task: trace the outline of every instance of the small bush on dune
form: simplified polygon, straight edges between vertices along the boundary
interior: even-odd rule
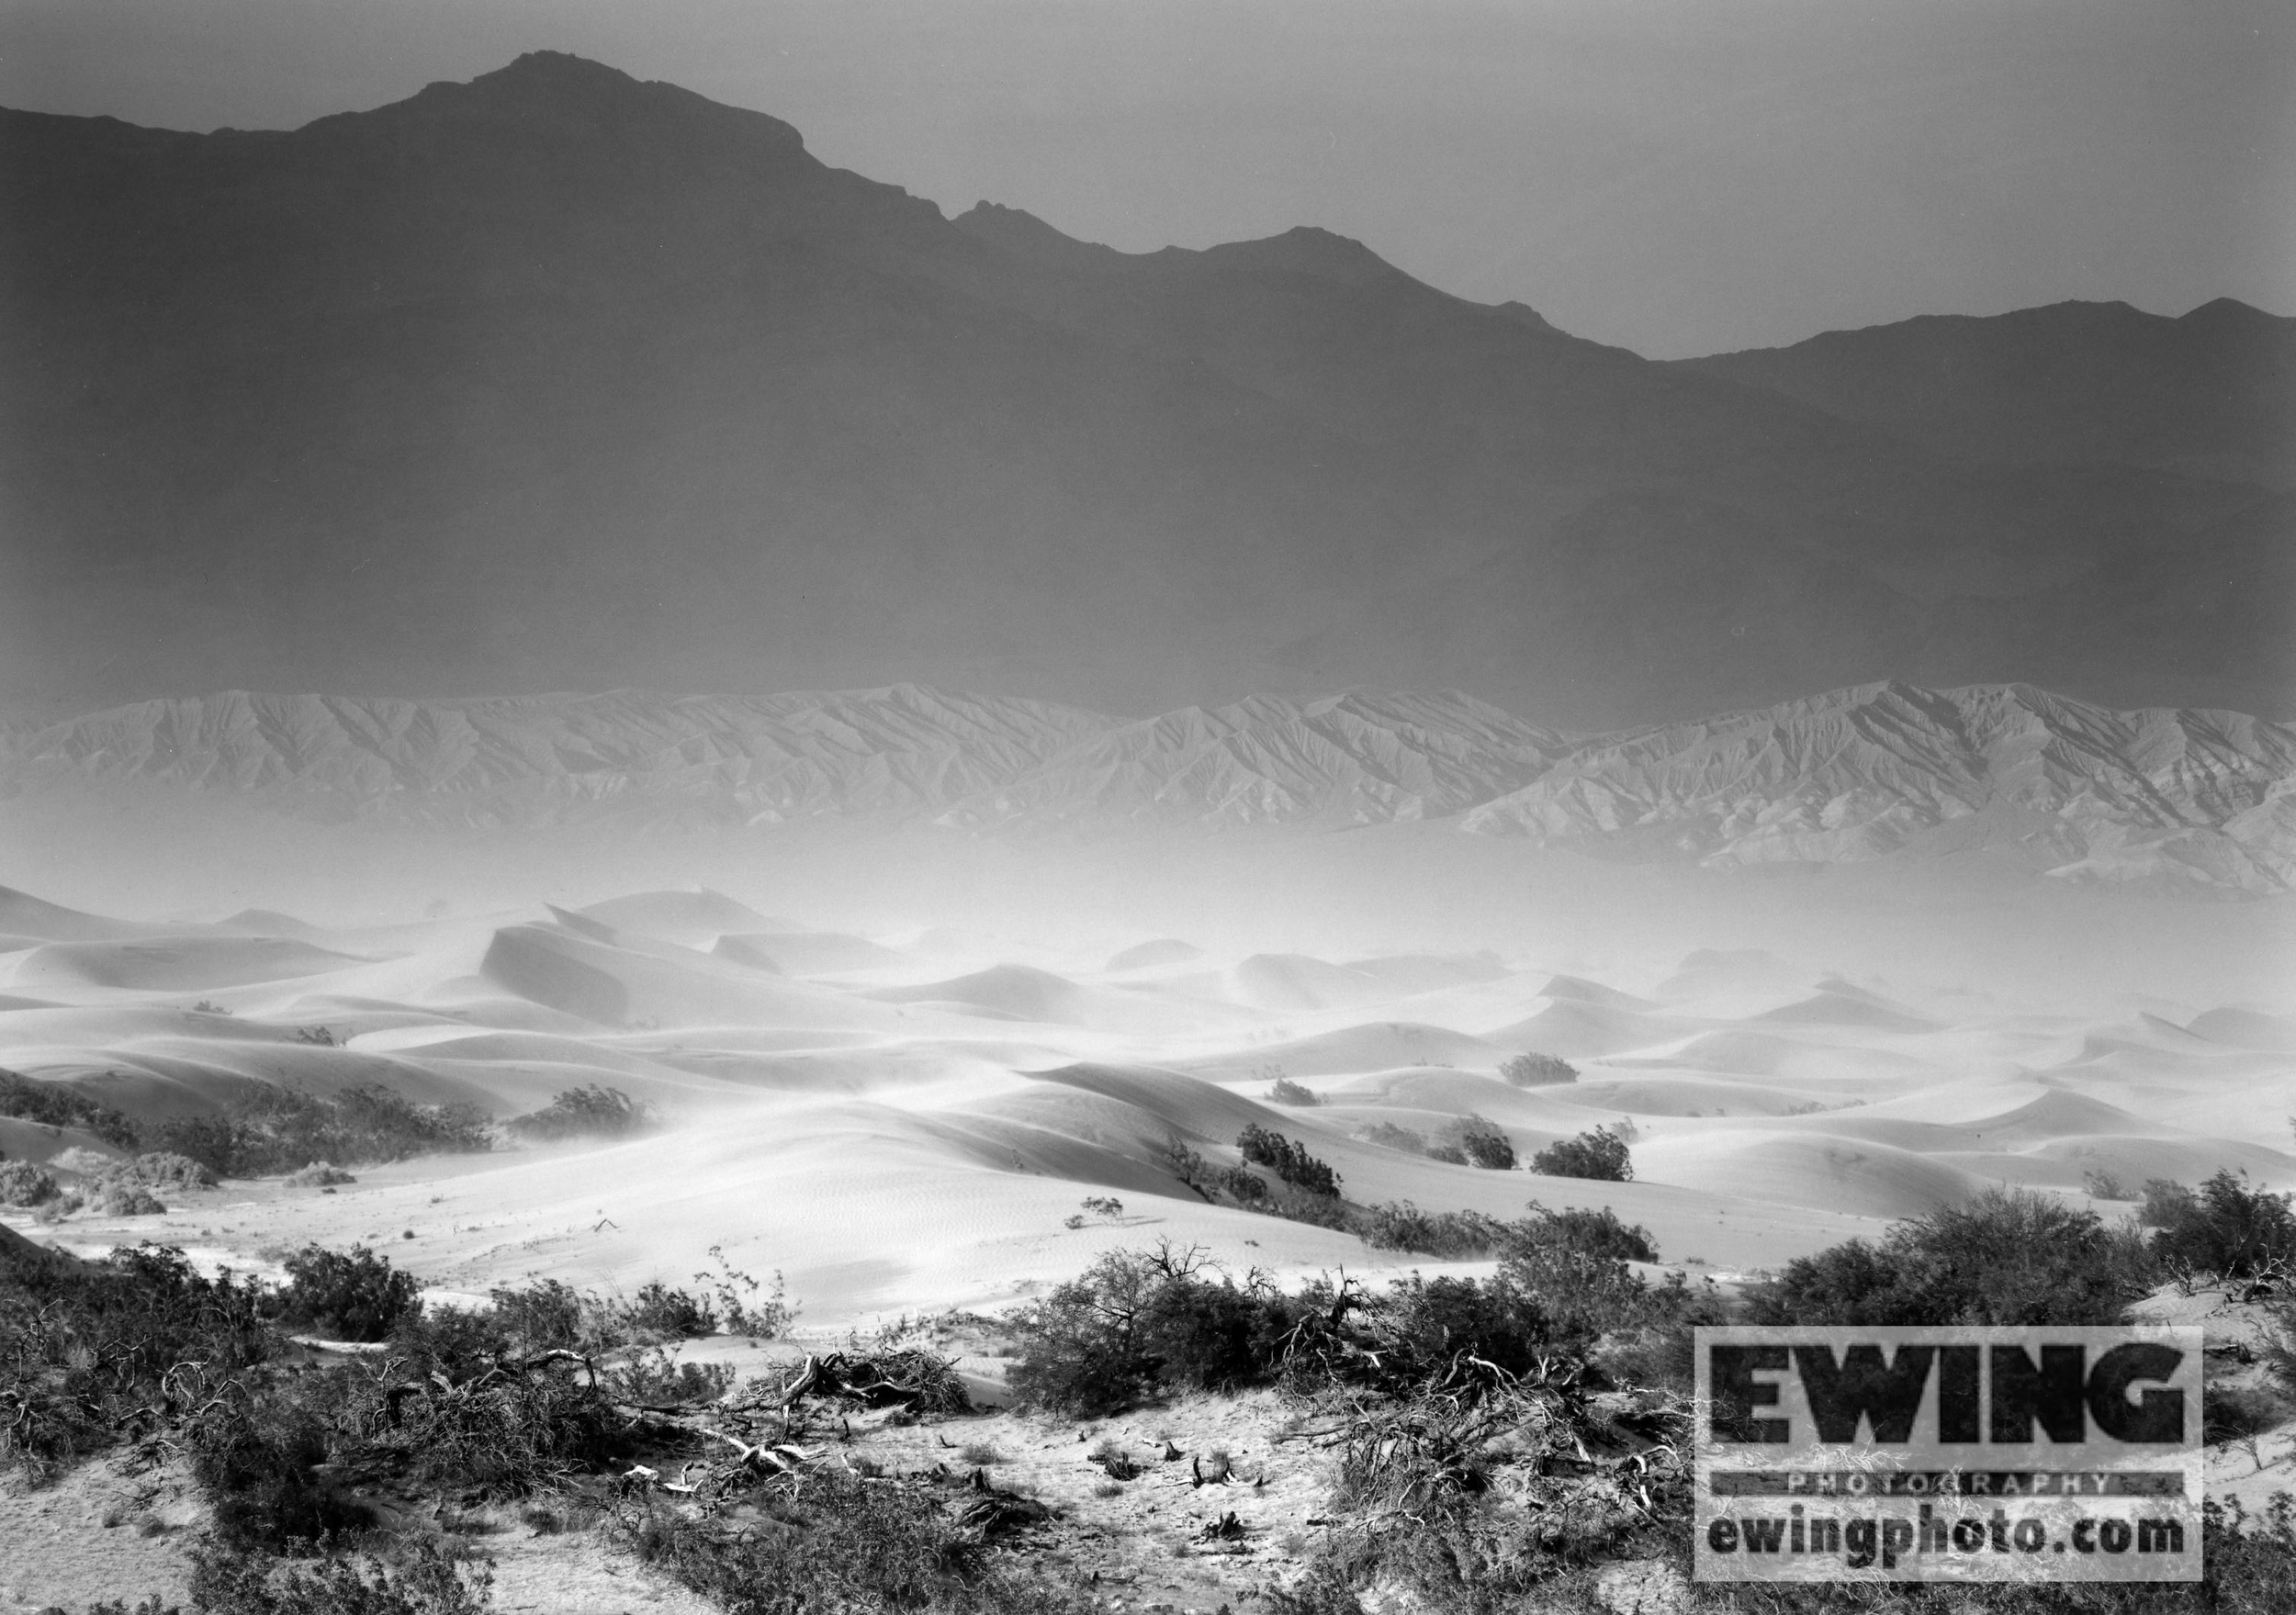
[[[1516,1151],[1505,1132],[1485,1118],[1471,1114],[1448,1124],[1440,1137],[1440,1143],[1457,1150],[1466,1163],[1487,1170],[1513,1171],[1517,1162]]]
[[[1660,1257],[1649,1230],[1640,1225],[1625,1225],[1611,1208],[1549,1210],[1534,1200],[1528,1206],[1529,1217],[1509,1227],[1522,1243],[1548,1245],[1602,1259],[1656,1262]]]
[[[1392,1123],[1379,1122],[1363,1129],[1358,1136],[1366,1142],[1411,1153],[1425,1153],[1429,1141],[1424,1135]]]
[[[283,1181],[289,1185],[299,1187],[330,1187],[356,1183],[357,1179],[351,1173],[324,1161],[317,1161],[287,1175]]]
[[[1622,1132],[1604,1127],[1599,1127],[1534,1152],[1530,1170],[1538,1173],[1598,1181],[1631,1182],[1633,1173],[1627,1142]]]
[[[1302,1146],[1272,1130],[1247,1124],[1236,1140],[1245,1161],[1268,1168],[1286,1183],[1316,1194],[1335,1197],[1339,1193],[1340,1180],[1328,1165],[1311,1156]]]
[[[1366,1209],[1357,1228],[1363,1239],[1376,1248],[1408,1251],[1447,1260],[1471,1259],[1502,1248],[1507,1238],[1507,1225],[1483,1214],[1470,1211],[1424,1212],[1409,1201],[1381,1204]]]
[[[515,1117],[505,1124],[505,1130],[514,1137],[535,1142],[552,1142],[580,1138],[609,1138],[633,1136],[655,1125],[651,1107],[617,1089],[593,1085],[559,1092],[546,1107]]]
[[[363,1244],[343,1254],[311,1244],[287,1260],[288,1281],[275,1299],[276,1315],[284,1322],[313,1329],[332,1339],[376,1342],[387,1339],[401,1318],[420,1310],[419,1286],[412,1275],[398,1270]]]
[[[1529,1052],[1507,1060],[1500,1065],[1499,1073],[1505,1082],[1519,1087],[1525,1087],[1574,1082],[1579,1075],[1577,1069],[1563,1060],[1544,1053]]]
[[[1296,1107],[1319,1107],[1322,1102],[1313,1091],[1287,1077],[1278,1077],[1270,1087],[1267,1097],[1271,1103]]]

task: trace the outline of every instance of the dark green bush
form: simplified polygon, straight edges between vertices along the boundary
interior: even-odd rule
[[[492,1148],[490,1118],[473,1105],[419,1106],[379,1085],[366,1085],[327,1098],[290,1089],[265,1087],[250,1091],[220,1115],[170,1120],[155,1130],[156,1146],[192,1159],[222,1177],[244,1177],[292,1172],[318,1162],[350,1165],[397,1161],[425,1154],[482,1152]]]
[[[290,1280],[275,1297],[276,1315],[286,1323],[313,1329],[333,1339],[362,1341],[385,1340],[402,1317],[420,1310],[419,1285],[412,1275],[393,1269],[388,1262],[361,1243],[344,1254],[312,1244],[289,1258],[285,1264]]]
[[[2236,1278],[2250,1277],[2270,1262],[2296,1258],[2296,1214],[2290,1211],[2290,1195],[2268,1193],[2249,1185],[2244,1175],[2220,1170],[2195,1192],[2159,1179],[2149,1182],[2138,1220],[2157,1229],[2150,1240],[2153,1255],[2170,1271]]]
[[[1962,1206],[1895,1225],[1876,1245],[1855,1239],[1791,1262],[1776,1278],[1746,1292],[1750,1322],[1777,1324],[2074,1324],[2115,1322],[2152,1280],[2152,1261],[2134,1229],[2108,1228],[2094,1214],[2037,1192],[1994,1189]]]
[[[1246,1162],[1267,1168],[1284,1182],[1317,1195],[1337,1197],[1341,1181],[1328,1165],[1313,1157],[1302,1147],[1280,1134],[1248,1123],[1236,1140]]]
[[[141,1143],[139,1129],[123,1113],[80,1092],[69,1083],[35,1082],[13,1071],[0,1070],[0,1117],[26,1120],[54,1127],[77,1127],[91,1133],[104,1142],[122,1150],[137,1150]]]
[[[512,1136],[539,1143],[579,1138],[618,1138],[633,1136],[654,1125],[651,1107],[617,1089],[593,1084],[557,1093],[548,1106],[511,1119],[504,1127]]]
[[[1313,1091],[1287,1077],[1278,1077],[1272,1084],[1267,1096],[1270,1102],[1294,1107],[1319,1107],[1322,1102]]]
[[[1545,1148],[1534,1153],[1529,1166],[1533,1172],[1548,1175],[1615,1182],[1631,1182],[1633,1173],[1626,1139],[1618,1132],[1605,1127],[1599,1127]]]

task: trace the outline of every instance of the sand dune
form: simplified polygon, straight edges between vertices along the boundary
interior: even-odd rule
[[[823,932],[737,934],[719,936],[713,951],[736,962],[793,976],[833,975],[887,969],[912,962],[906,956],[862,937]]]
[[[1110,972],[1149,969],[1188,962],[1202,957],[1202,951],[1192,945],[1176,938],[1157,938],[1125,948],[1110,958],[1104,968]]]
[[[1525,1205],[1606,1206],[1652,1229],[1665,1256],[1754,1268],[2013,1183],[2088,1201],[2083,1185],[2243,1169],[2272,1186],[2295,1185],[2296,1022],[2265,1008],[2192,1007],[2157,999],[2047,1015],[1976,991],[1863,986],[1745,949],[1696,952],[1646,994],[1590,966],[1521,968],[1468,950],[1211,952],[1172,941],[1048,948],[876,923],[804,930],[715,892],[653,891],[582,905],[343,930],[257,909],[207,926],[112,922],[8,893],[0,916],[33,939],[1,963],[0,1067],[100,1098],[141,1123],[212,1112],[264,1085],[324,1094],[377,1082],[421,1103],[465,1102],[507,1117],[587,1083],[616,1087],[657,1109],[667,1130],[613,1148],[573,1146],[373,1167],[337,1197],[275,1194],[234,1213],[232,1250],[413,1228],[409,1257],[436,1282],[472,1290],[526,1271],[623,1285],[692,1273],[714,1243],[745,1266],[782,1270],[824,1327],[887,1308],[1006,1303],[1072,1273],[1098,1251],[1166,1236],[1282,1273],[1401,1271],[1412,1261],[1333,1232],[1207,1205],[1171,1175],[1166,1139],[1229,1162],[1246,1125],[1284,1132],[1340,1173],[1348,1198],[1517,1215]],[[1469,1113],[1502,1127],[1522,1155],[1599,1124],[1629,1132],[1637,1181],[1604,1184],[1446,1164],[1361,1136],[1379,1123],[1430,1136]],[[1494,1073],[1525,1049],[1571,1059],[1577,1082],[1515,1089]],[[0,1119],[0,1154],[39,1161],[86,1135]],[[1086,1194],[1121,1198],[1121,1219],[1064,1227]],[[1308,1086],[1322,1103],[1295,1108],[1265,1102],[1277,1075]],[[112,1234],[159,1238],[174,1225],[150,1218]]]
[[[321,974],[359,961],[350,957],[296,941],[275,938],[208,936],[131,942],[96,941],[47,944],[15,958],[7,968],[6,981],[12,985],[41,991],[80,984],[145,991],[185,991],[226,988]]]

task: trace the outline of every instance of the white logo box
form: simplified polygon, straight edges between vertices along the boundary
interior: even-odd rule
[[[1709,1581],[1834,1581],[2196,1580],[2201,1575],[2201,1331],[2195,1327],[1705,1328],[1696,1330],[1695,1576]]]

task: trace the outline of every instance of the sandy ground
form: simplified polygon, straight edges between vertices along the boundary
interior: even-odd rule
[[[177,1194],[154,1217],[6,1222],[84,1253],[145,1239],[183,1246],[202,1262],[269,1272],[303,1242],[376,1245],[453,1304],[533,1274],[612,1291],[731,1268],[785,1283],[802,1343],[949,1307],[994,1313],[1041,1294],[1106,1251],[1167,1239],[1284,1279],[1435,1268],[1332,1231],[1204,1204],[1163,1162],[1171,1138],[1224,1163],[1247,1124],[1285,1132],[1340,1172],[1349,1199],[1518,1215],[1525,1205],[1608,1206],[1651,1231],[1665,1264],[1728,1282],[2001,1183],[2031,1186],[2118,1217],[2147,1179],[2244,1170],[2264,1187],[2296,1187],[2296,1004],[2145,993],[2020,999],[2001,976],[1847,979],[1750,948],[1706,949],[1603,972],[1577,959],[1458,952],[1217,951],[1152,935],[1098,953],[958,932],[837,930],[687,890],[463,919],[343,928],[269,913],[165,924],[88,914],[0,892],[0,1067],[99,1095],[143,1123],[213,1112],[256,1082],[326,1093],[378,1082],[424,1104],[464,1100],[507,1117],[581,1083],[614,1086],[656,1108],[660,1128],[627,1143],[514,1149],[366,1168],[333,1194],[264,1180]],[[1091,1497],[1075,1436],[996,1415],[969,1435],[1006,1454],[996,1472],[1087,1519],[1042,1550],[1179,1607],[1274,1571],[1312,1507],[1313,1466],[1233,1409],[1176,1409],[1129,1438],[1226,1444],[1266,1486],[1208,1496],[1157,1471],[1114,1499]],[[0,1608],[88,1595],[84,1554],[134,1596],[174,1561],[173,1502],[120,1501],[118,1481],[89,1474],[0,1508]],[[1469,1114],[1502,1127],[1521,1156],[1599,1125],[1631,1137],[1636,1181],[1614,1184],[1447,1164],[1365,1136],[1379,1127],[1431,1138]],[[520,1607],[527,1562],[589,1565],[534,1594],[567,1610],[679,1606],[608,1565],[507,1531],[490,1539],[504,1607]],[[2296,1443],[2274,1435],[2223,1456],[2212,1475],[2245,1495],[2296,1479]],[[87,1134],[0,1118],[0,1154],[40,1162],[106,1147]],[[1525,1088],[1501,1079],[1503,1063],[1531,1050],[1570,1061],[1576,1081]],[[1214,1507],[1247,1523],[1244,1552],[1179,1553]],[[1277,1078],[1310,1090],[1314,1106],[1273,1104]],[[759,1349],[717,1341],[693,1349],[756,1364]]]

